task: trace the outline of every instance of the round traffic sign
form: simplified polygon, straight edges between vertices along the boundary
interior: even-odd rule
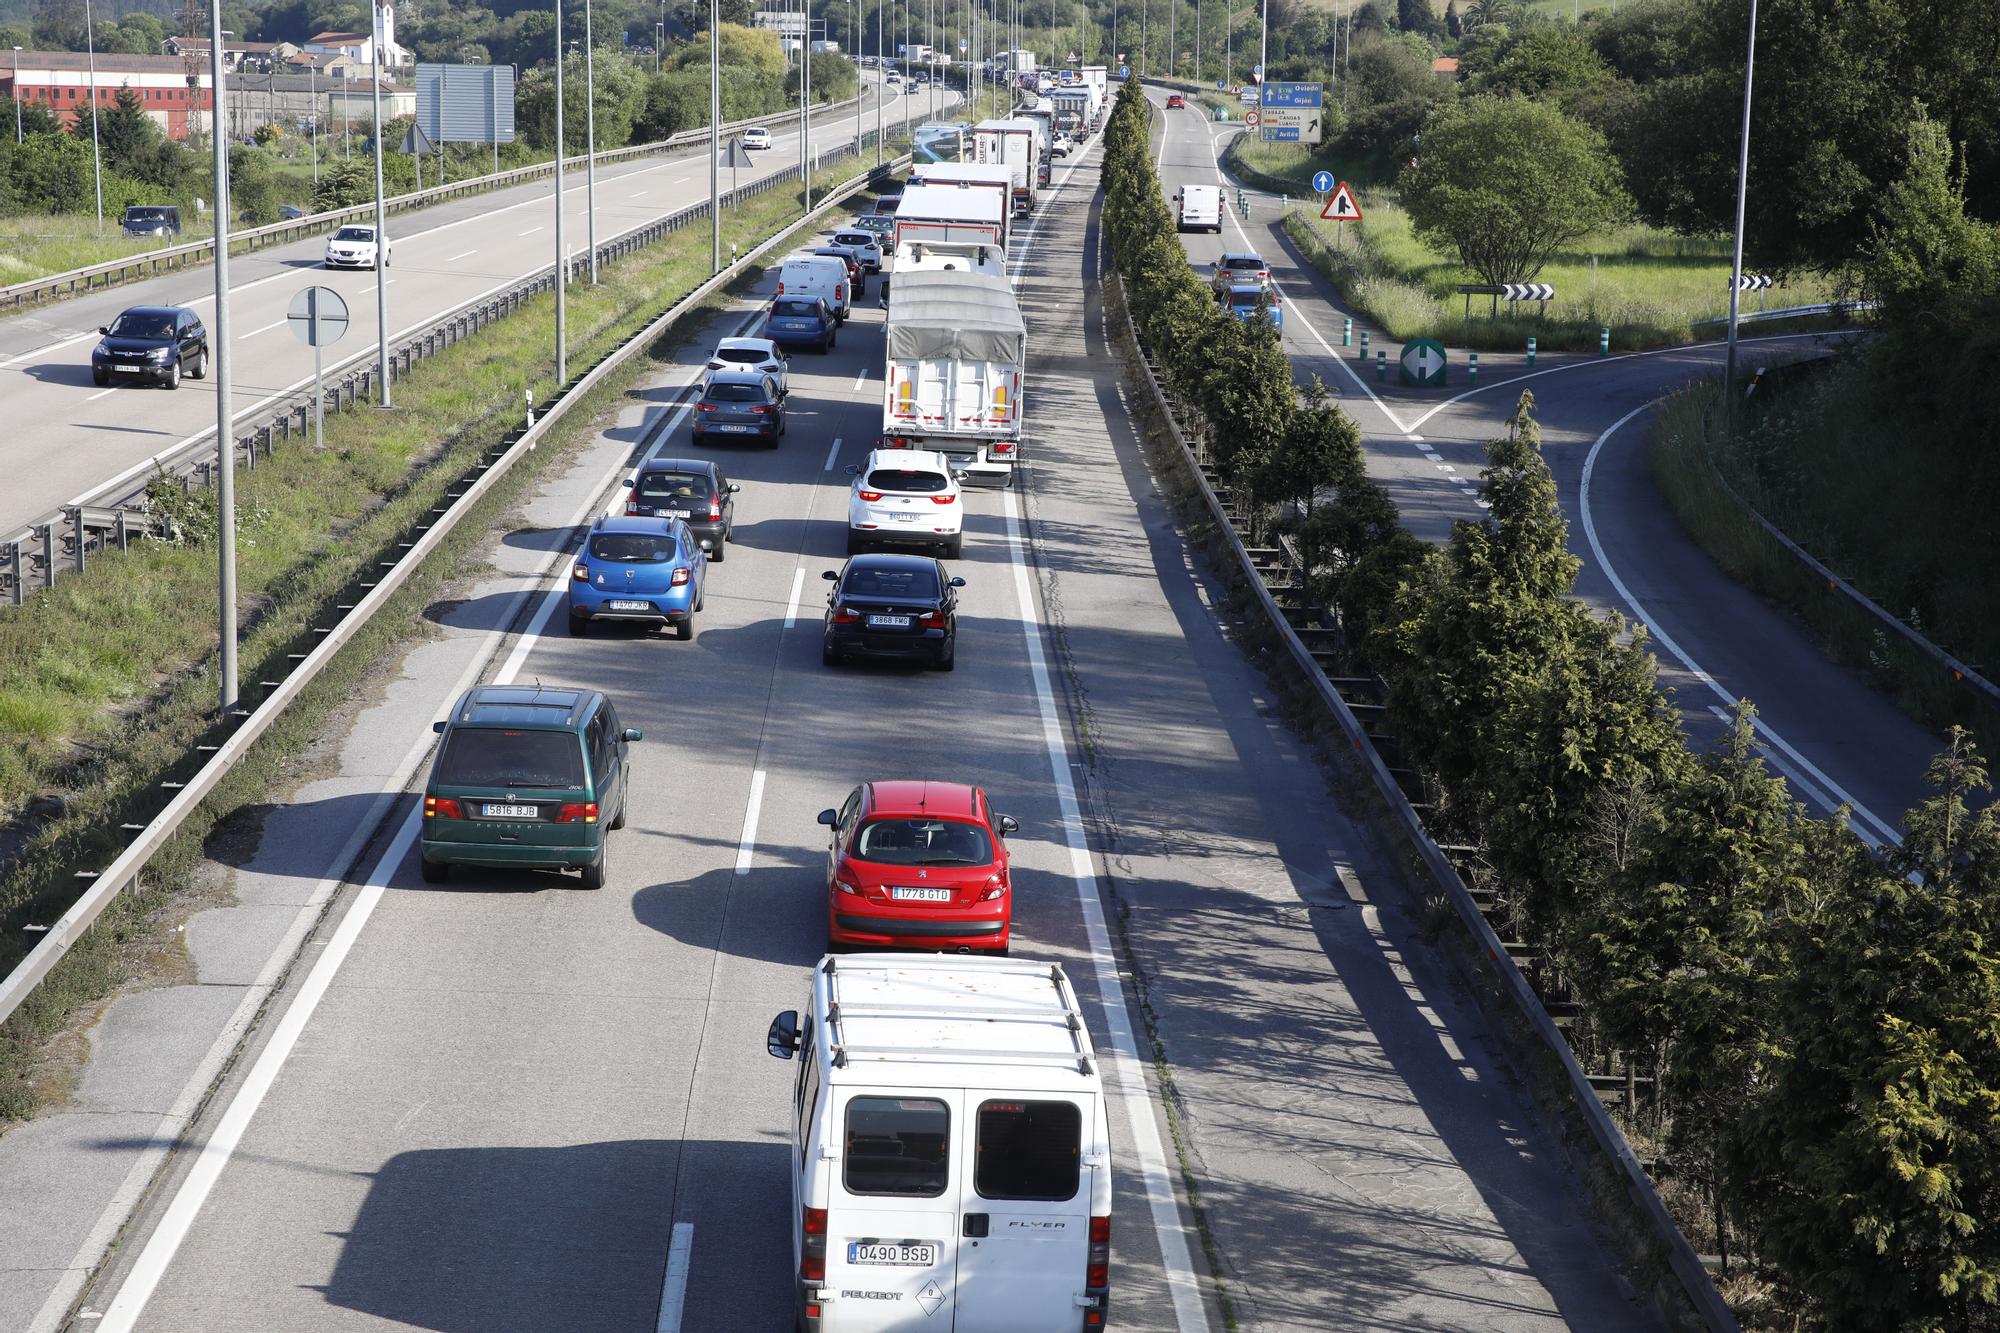
[[[310,286],[297,293],[289,306],[287,320],[296,337],[306,345],[322,347],[331,345],[345,335],[349,322],[348,307],[338,292],[328,287]]]
[[[968,49],[968,43],[966,39],[960,39],[958,43],[958,48],[962,54]]]
[[[1252,110],[1245,113],[1244,121],[1247,126],[1256,127],[1260,124],[1261,118],[1259,111]]]
[[[1315,173],[1311,182],[1311,187],[1315,192],[1323,195],[1331,193],[1335,185],[1335,181],[1331,172],[1322,170]]]

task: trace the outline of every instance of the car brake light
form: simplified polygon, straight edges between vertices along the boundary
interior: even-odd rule
[[[834,295],[837,301],[845,298],[844,284],[836,284]]]
[[[711,521],[719,521],[722,517],[722,508],[719,499],[711,498],[708,516]]]
[[[690,578],[690,571],[686,568],[676,568],[671,574],[671,586],[679,587],[688,583]]]
[[[1008,887],[1003,876],[995,875],[989,880],[988,885],[979,895],[978,902],[990,901],[1003,897]]]
[[[463,811],[459,801],[452,798],[425,796],[425,818],[464,819]]]
[[[802,1209],[801,1228],[802,1235],[800,1281],[823,1281],[825,1277],[825,1260],[827,1225],[827,1210],[807,1207]]]
[[[926,612],[920,619],[920,623],[927,628],[944,628],[946,624],[946,618],[942,609]]]
[[[833,624],[849,624],[856,623],[859,619],[859,615],[850,608],[843,606],[836,606],[833,615]],[[850,888],[848,892],[854,892]]]
[[[578,823],[595,824],[599,819],[599,806],[594,802],[586,803],[569,803],[561,806],[556,818],[556,823]]]
[[[1108,1288],[1108,1271],[1110,1228],[1110,1216],[1095,1216],[1090,1219],[1086,1280],[1086,1288],[1098,1291]],[[1102,1305],[1097,1312],[1101,1323]]]
[[[572,576],[575,581],[588,581],[590,576],[590,569],[586,564],[578,563],[573,567]]]
[[[716,406],[706,402],[698,403],[699,410],[711,412],[717,410]]]
[[[1011,454],[1017,447],[1015,442],[1009,441],[998,441],[992,447],[991,452],[997,455]]]
[[[639,515],[639,509],[636,502],[628,502],[625,512],[627,516],[635,516]]]
[[[713,359],[707,363],[707,368],[712,369],[719,369],[724,368],[725,362],[718,359]]]
[[[781,296],[785,295],[785,286],[782,280],[777,285],[776,295]]]
[[[775,409],[766,405],[754,405],[749,409],[756,414],[769,414]]]
[[[955,503],[957,498],[956,495],[946,494],[944,495],[933,495],[931,498],[933,503],[939,505],[949,505]]]
[[[882,493],[878,491],[864,490],[858,492],[858,497],[864,501],[871,502],[879,501],[883,498]]]

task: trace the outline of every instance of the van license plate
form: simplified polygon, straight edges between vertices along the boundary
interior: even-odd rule
[[[952,901],[952,891],[947,888],[897,887],[892,889],[892,899],[898,901],[932,902],[947,903]]]
[[[482,808],[483,816],[490,818],[518,818],[523,819],[534,818],[537,813],[537,807],[533,805],[484,803]]]
[[[875,1265],[931,1267],[937,1262],[937,1247],[933,1244],[850,1242],[848,1248],[848,1261],[850,1265]]]

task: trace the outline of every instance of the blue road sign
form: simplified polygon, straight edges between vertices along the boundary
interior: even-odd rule
[[[1289,107],[1300,108],[1317,108],[1323,106],[1323,85],[1316,83],[1277,82],[1266,85],[1261,100],[1263,106],[1273,108]]]
[[[1120,65],[1118,72],[1118,77],[1122,79],[1130,76],[1130,67],[1126,65]]]
[[[1275,142],[1298,142],[1300,138],[1300,131],[1297,127],[1285,126],[1267,126],[1262,128],[1264,141]]]
[[[1335,187],[1335,179],[1329,171],[1322,170],[1315,173],[1312,179],[1311,185],[1314,192],[1321,194],[1330,194]]]

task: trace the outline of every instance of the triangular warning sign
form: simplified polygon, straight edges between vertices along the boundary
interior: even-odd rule
[[[1341,180],[1323,207],[1321,215],[1323,219],[1339,221],[1361,221],[1363,216],[1347,182]]]

